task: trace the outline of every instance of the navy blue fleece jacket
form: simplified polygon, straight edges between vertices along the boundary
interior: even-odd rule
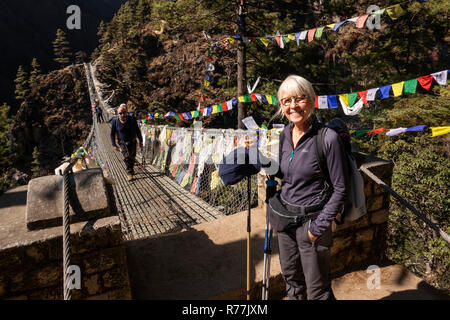
[[[293,149],[292,144],[291,131],[293,127],[293,122],[284,128],[284,140],[282,144],[280,140],[280,152],[279,157],[280,169],[278,175],[282,180],[281,196],[283,200],[291,204],[298,205],[312,205],[320,202],[320,194],[324,188],[325,179],[321,171],[316,155],[314,147],[314,137],[321,125],[313,114],[310,127]],[[328,129],[325,134],[324,143],[326,160],[333,190],[330,198],[318,215],[310,224],[309,231],[315,236],[321,236],[331,223],[343,207],[348,190],[349,180],[346,154],[339,136],[334,130]]]
[[[134,141],[137,137],[141,143],[142,141],[142,136],[136,120],[133,116],[129,115],[125,124],[121,123],[118,117],[112,119],[110,136],[111,140],[113,146],[116,146],[115,137],[117,132],[119,142],[127,142]]]

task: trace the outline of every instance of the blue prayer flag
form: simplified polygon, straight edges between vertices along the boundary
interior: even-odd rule
[[[328,103],[328,107],[331,108],[338,108],[338,106],[337,97],[334,95],[328,95],[327,97]]]
[[[381,99],[389,98],[389,95],[390,89],[392,85],[385,85],[387,86],[380,87],[379,90],[379,94]]]

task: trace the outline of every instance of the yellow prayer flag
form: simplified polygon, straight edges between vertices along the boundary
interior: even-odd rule
[[[187,174],[185,174],[181,182],[180,187],[184,188],[189,182],[189,175]]]
[[[400,96],[401,95],[403,91],[404,81],[398,83],[392,84],[392,88],[394,95],[394,97]]]
[[[261,38],[257,38],[267,47],[269,44],[269,40],[263,37],[259,37]]]
[[[205,80],[204,81],[204,87],[209,87],[210,83],[209,81]]]
[[[350,130],[349,129],[349,134],[352,134],[356,132],[356,130],[352,130],[354,129]]]
[[[343,94],[338,96],[342,99],[342,101],[345,105],[347,108],[349,105],[349,101],[348,94]]]
[[[231,44],[233,44],[235,41],[235,39],[233,38],[227,38],[226,40]]]
[[[219,174],[218,169],[211,174],[211,178],[210,189],[213,190],[218,187],[218,186],[220,182]]]
[[[435,136],[443,135],[449,133],[450,133],[450,126],[445,126],[441,127],[430,127],[432,131],[432,137],[437,137]]]
[[[296,39],[295,34],[288,34],[287,36],[290,40],[295,41]]]
[[[269,104],[272,105],[273,104],[272,97],[271,95],[267,95],[265,96]]]
[[[403,11],[402,7],[399,4],[386,8],[386,10],[388,14],[392,20],[395,20],[400,17],[404,14],[404,9]]]
[[[336,23],[332,24],[329,24],[325,26],[331,29],[333,29]]]
[[[238,99],[239,102],[245,102],[244,96],[239,96]]]
[[[214,105],[212,106],[212,110],[211,114],[213,114],[218,113],[217,106],[218,105]]]

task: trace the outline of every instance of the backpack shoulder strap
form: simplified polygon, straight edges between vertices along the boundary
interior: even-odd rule
[[[324,141],[326,132],[328,128],[324,126],[324,127],[319,128],[317,133],[314,137],[314,144],[316,156],[318,163],[323,175],[328,182],[330,179],[326,160],[325,151],[324,151],[325,146]]]

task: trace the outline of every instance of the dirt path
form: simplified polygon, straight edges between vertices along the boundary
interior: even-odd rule
[[[377,300],[381,299],[392,300],[448,300],[450,297],[444,294],[439,292],[434,288],[421,279],[416,276],[401,265],[390,265],[388,266],[380,267],[380,277],[379,288],[369,289],[367,283],[370,285],[375,285],[376,281],[372,281],[374,273],[369,273],[365,270],[356,271],[344,275],[338,278],[333,280],[332,285],[336,299],[341,300]]]

